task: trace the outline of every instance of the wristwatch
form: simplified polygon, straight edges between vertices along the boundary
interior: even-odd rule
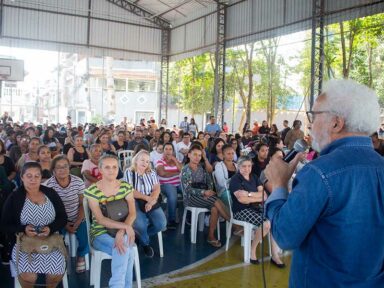
[[[251,192],[248,192],[248,197],[251,197]]]

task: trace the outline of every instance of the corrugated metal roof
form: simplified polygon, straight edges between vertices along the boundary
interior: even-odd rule
[[[188,21],[192,19],[196,18],[196,14],[200,16],[209,12],[216,8],[217,4],[214,0],[137,0],[132,2],[157,16],[163,18],[169,22],[174,26]]]
[[[117,1],[114,5],[111,0],[92,0],[90,9],[88,8],[89,0],[3,0],[3,13],[0,44],[22,47],[31,47],[64,51],[87,51],[91,55],[106,55],[134,60],[149,59],[159,62],[161,54],[161,28],[150,19],[157,16],[171,24],[170,51],[171,60],[178,60],[192,55],[196,55],[215,48],[217,20],[216,14],[217,4],[215,0],[126,0],[125,4],[135,4],[153,15],[149,17],[141,17],[121,7]],[[238,45],[311,28],[312,0],[217,0],[227,2],[226,43],[227,47]],[[345,1],[325,0],[326,23],[370,15],[384,11],[384,1],[374,0],[351,0]]]

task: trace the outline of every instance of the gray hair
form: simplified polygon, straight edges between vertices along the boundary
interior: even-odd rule
[[[246,155],[242,156],[240,156],[237,161],[238,167],[239,169],[244,163],[245,162],[250,161],[252,164],[252,158]]]
[[[345,122],[346,131],[369,135],[375,131],[379,127],[380,115],[380,108],[378,102],[378,98],[375,92],[371,89],[352,80],[346,79],[340,80],[331,80],[326,83],[321,95],[325,95],[325,101],[321,105],[321,109],[329,111],[334,114],[343,118]]]
[[[104,161],[106,159],[113,159],[117,161],[118,164],[119,162],[119,160],[117,156],[115,155],[110,154],[106,154],[102,156],[101,157],[99,160],[98,164],[98,168],[101,169]]]

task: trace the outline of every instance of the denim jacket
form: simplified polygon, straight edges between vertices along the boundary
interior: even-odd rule
[[[347,137],[334,141],[323,150],[320,157],[306,165],[297,175],[293,183],[293,189],[289,195],[285,188],[276,188],[266,202],[266,214],[272,225],[272,234],[282,249],[293,249],[289,287],[373,287],[384,287],[384,159],[374,151],[370,137]]]

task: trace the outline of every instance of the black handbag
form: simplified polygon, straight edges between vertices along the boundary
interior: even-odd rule
[[[160,193],[156,203],[152,206],[151,210],[147,211],[145,210],[145,206],[147,202],[148,201],[146,201],[142,199],[135,199],[135,201],[137,201],[139,208],[142,212],[146,213],[158,208],[161,207],[162,200],[162,196]],[[135,185],[136,183],[136,174],[133,170],[132,173],[133,188],[136,189]]]
[[[100,203],[100,208],[103,215],[103,216],[115,221],[120,222],[124,222],[128,216],[129,212],[128,204],[125,198],[121,199],[102,203]],[[115,237],[118,231],[118,229],[106,228],[107,232],[110,236]]]

